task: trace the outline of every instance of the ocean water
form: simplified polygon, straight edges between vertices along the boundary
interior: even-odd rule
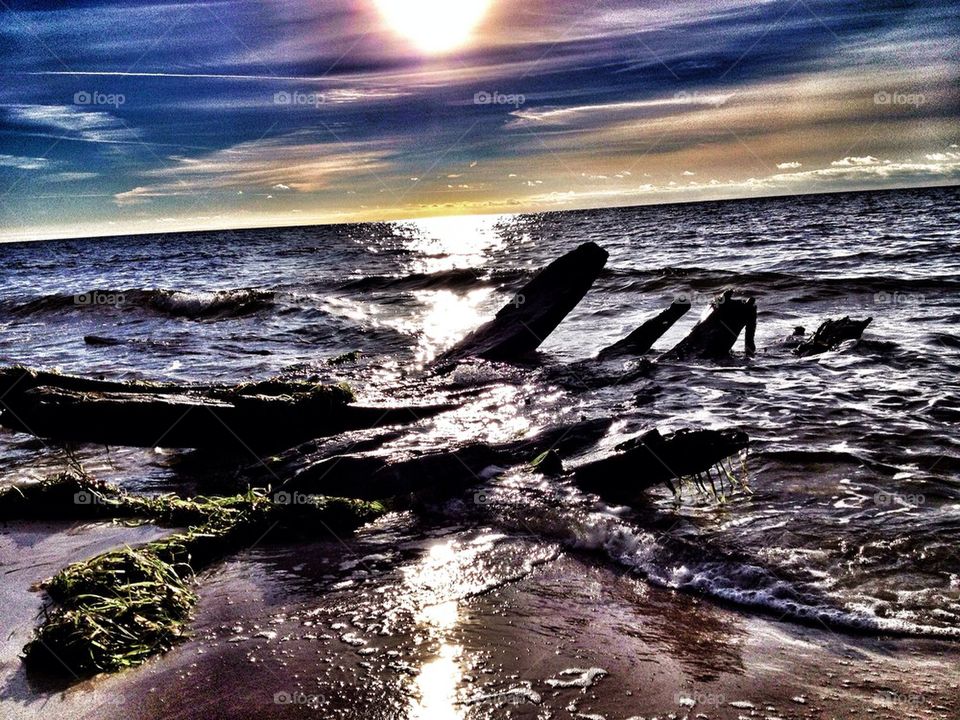
[[[613,507],[569,484],[514,471],[488,481],[438,508],[430,529],[475,526],[499,540],[469,556],[478,567],[510,547],[510,567],[532,567],[558,549],[589,555],[654,583],[784,618],[855,631],[960,637],[960,441],[960,191],[950,188],[523,215],[450,218],[404,222],[95,239],[0,245],[0,361],[103,377],[235,382],[278,375],[315,375],[349,382],[366,401],[462,394],[463,408],[411,427],[393,443],[396,450],[450,447],[471,438],[502,442],[577,417],[616,419],[609,433],[588,458],[649,427],[740,427],[752,437],[739,469],[753,492],[736,491],[722,502],[687,491],[679,501],[665,489],[652,490],[644,507]],[[523,368],[472,366],[440,380],[427,375],[428,362],[497,310],[539,267],[588,239],[610,251],[607,267],[589,294]],[[756,357],[744,358],[739,343],[730,359],[719,363],[664,362],[639,373],[636,360],[594,361],[595,354],[681,295],[695,306],[655,347],[666,351],[689,330],[715,294],[729,286],[756,297],[759,308]],[[70,449],[96,475],[148,493],[198,487],[211,469],[228,473],[255,463],[252,457],[203,457],[193,453],[84,446]],[[798,359],[775,346],[799,324],[813,331],[826,317],[874,317],[862,340],[814,358]],[[0,430],[0,482],[41,477],[67,462],[64,448]],[[359,348],[363,359],[331,367],[325,360]]]

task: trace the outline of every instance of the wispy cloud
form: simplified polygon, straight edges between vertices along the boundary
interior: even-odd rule
[[[87,110],[79,106],[59,105],[9,105],[4,108],[8,122],[28,127],[28,132],[40,129],[47,131],[54,131],[66,139],[98,143],[127,143],[137,141],[141,134],[138,130],[131,128],[107,111]]]
[[[392,28],[369,0],[310,2],[226,0],[98,2],[19,4],[11,22],[0,23],[6,82],[0,86],[0,167],[14,177],[0,209],[3,227],[46,222],[53,197],[64,197],[62,223],[90,224],[187,216],[217,223],[282,211],[312,218],[555,207],[947,182],[955,178],[960,63],[956,56],[955,7],[935,0],[900,3],[838,3],[827,0],[719,0],[709,3],[644,0],[494,2],[466,46],[447,55],[427,56]],[[126,102],[78,104],[76,96],[99,92]],[[512,97],[514,102],[477,102],[485,94]]]
[[[0,166],[17,168],[23,170],[39,170],[48,168],[51,164],[49,160],[45,158],[14,156],[15,155],[0,154]]]
[[[536,108],[517,110],[511,113],[517,119],[507,127],[521,127],[540,124],[567,125],[585,121],[595,122],[599,120],[606,122],[620,118],[636,119],[643,116],[644,111],[664,110],[687,111],[702,106],[718,107],[728,103],[733,93],[719,94],[693,94],[683,91],[677,91],[672,96],[659,98],[600,104],[589,104],[549,108]]]
[[[328,187],[336,180],[348,183],[355,180],[358,174],[386,172],[391,166],[387,159],[390,151],[374,144],[349,144],[332,141],[326,143],[310,142],[303,136],[294,135],[244,143],[197,158],[176,158],[172,165],[140,173],[143,183],[114,195],[117,205],[137,204],[156,198],[184,196],[193,198],[225,191],[240,192],[292,191],[306,193],[318,191]]]

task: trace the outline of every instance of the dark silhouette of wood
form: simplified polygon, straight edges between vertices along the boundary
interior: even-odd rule
[[[414,422],[455,407],[448,404],[423,406],[379,407],[355,406],[349,388],[307,382],[274,380],[231,386],[106,381],[32,370],[19,367],[0,370],[0,426],[59,441],[84,442],[143,447],[174,447],[197,448],[249,446],[255,448],[285,448],[307,440],[351,430]]]
[[[861,320],[851,320],[848,316],[838,320],[828,319],[819,327],[812,337],[801,342],[794,351],[799,357],[807,357],[823,353],[836,348],[845,341],[852,340],[859,340],[865,330],[872,321],[871,317]]]
[[[472,357],[503,361],[517,360],[534,351],[580,301],[600,274],[609,254],[593,242],[588,242],[555,260],[538,273],[533,279],[515,293],[492,320],[473,331],[454,347],[438,359],[438,365]]]
[[[751,297],[745,299],[733,298],[733,290],[725,290],[713,303],[711,312],[692,329],[688,336],[661,357],[668,360],[689,359],[719,359],[728,355],[740,334],[746,329],[744,345],[747,355],[755,353],[754,337],[756,324],[757,310],[755,300]]]
[[[675,301],[667,308],[645,322],[627,336],[616,343],[602,350],[598,356],[600,360],[623,355],[642,355],[650,351],[654,344],[684,315],[688,312],[691,306],[688,302]]]
[[[617,446],[615,454],[580,466],[574,472],[575,482],[584,490],[598,494],[608,500],[627,503],[634,501],[647,489],[658,484],[665,484],[673,490],[673,480],[706,473],[722,460],[737,453],[748,445],[749,437],[740,430],[696,430],[684,429],[665,435],[654,429]]]

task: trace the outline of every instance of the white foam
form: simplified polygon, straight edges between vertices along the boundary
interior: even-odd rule
[[[580,668],[571,668],[563,670],[558,673],[558,677],[547,679],[546,683],[552,687],[559,688],[579,688],[586,689],[590,687],[600,678],[605,676],[609,673],[601,668],[593,667],[588,669]]]

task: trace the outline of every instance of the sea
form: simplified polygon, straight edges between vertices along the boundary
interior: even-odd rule
[[[603,441],[566,464],[601,456],[618,443],[647,429],[740,428],[752,439],[748,451],[733,463],[740,485],[715,496],[687,487],[679,498],[665,487],[650,490],[644,503],[625,508],[583,492],[565,478],[548,479],[517,469],[484,474],[470,490],[444,499],[423,518],[398,517],[366,535],[382,565],[405,560],[389,551],[399,532],[406,543],[433,537],[453,537],[444,557],[461,559],[465,569],[498,566],[502,571],[474,574],[469,593],[523,574],[561,553],[580,554],[648,583],[752,613],[854,633],[960,637],[960,192],[956,187],[493,216],[448,217],[392,222],[80,239],[0,244],[0,362],[105,378],[236,383],[276,376],[317,377],[350,384],[361,402],[442,398],[455,386],[460,408],[412,425],[392,440],[398,452],[451,449],[466,441],[506,442],[570,420],[607,418],[613,421]],[[587,240],[609,251],[609,262],[592,289],[531,358],[516,366],[478,363],[440,378],[431,371],[431,361],[494,313],[541,267]],[[0,483],[35,481],[78,460],[92,474],[138,492],[208,492],[207,473],[239,474],[258,460],[243,453],[209,458],[187,451],[61,445],[4,430],[0,432]],[[657,355],[680,340],[725,287],[757,299],[757,355],[746,357],[740,342],[725,361],[657,361]],[[647,357],[597,361],[596,354],[679,297],[694,305]],[[861,339],[815,357],[797,358],[779,343],[799,326],[813,332],[826,318],[874,318]],[[359,349],[362,355],[332,365],[328,360]]]

